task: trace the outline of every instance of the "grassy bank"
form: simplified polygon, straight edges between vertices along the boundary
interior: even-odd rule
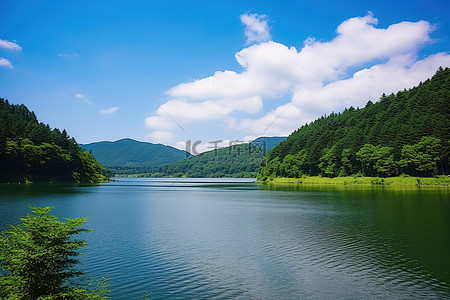
[[[343,185],[378,185],[401,186],[443,186],[450,187],[450,176],[424,177],[411,177],[405,176],[384,178],[376,177],[356,177],[351,176],[347,177],[338,177],[332,178],[316,176],[306,176],[308,177],[296,178],[276,178],[266,181],[266,183],[283,185],[290,184],[320,184]]]

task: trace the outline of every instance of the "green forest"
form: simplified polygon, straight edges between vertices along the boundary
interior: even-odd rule
[[[403,175],[426,177],[436,175],[449,174],[450,130],[450,68],[440,68],[433,77],[413,88],[389,95],[383,94],[377,103],[369,101],[364,108],[347,108],[341,113],[332,113],[303,126],[291,134],[286,141],[281,143],[269,152],[259,171],[258,179],[264,181],[279,177],[297,178],[304,176],[313,176],[334,177],[350,175],[388,177]]]
[[[92,154],[81,149],[73,137],[72,138],[67,134],[66,130],[52,129],[47,125],[38,121],[34,112],[29,111],[26,106],[9,104],[8,100],[0,98],[0,182],[4,183],[21,182],[100,182],[107,179],[102,173],[102,167]]]

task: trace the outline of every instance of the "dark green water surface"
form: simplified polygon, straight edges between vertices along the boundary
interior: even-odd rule
[[[152,299],[420,299],[439,299],[450,298],[450,190],[446,188],[421,188],[395,189],[387,187],[307,186],[273,187],[232,179],[119,179],[119,181],[91,186],[37,185],[0,185],[0,230],[19,222],[18,218],[29,211],[28,205],[39,206],[55,206],[54,214],[63,217],[90,217],[85,227],[94,231],[83,235],[89,245],[81,259],[80,267],[87,275],[95,277],[107,276],[110,280],[113,299],[142,299],[149,290]]]

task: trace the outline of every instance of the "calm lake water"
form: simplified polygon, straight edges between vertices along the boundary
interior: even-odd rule
[[[142,299],[149,290],[152,299],[210,299],[214,298],[261,299],[353,299],[369,298],[440,299],[450,297],[450,192],[448,188],[431,189],[427,188],[395,189],[384,187],[351,188],[343,186],[313,186],[274,188],[240,180],[226,179],[121,179],[115,182],[91,186],[32,185],[25,186],[0,185],[0,229],[6,229],[8,224],[18,224],[18,219],[29,211],[28,205],[39,206],[55,206],[54,214],[63,217],[90,217],[85,227],[94,231],[83,235],[90,245],[81,258],[80,268],[88,275],[99,278],[106,275],[110,280],[113,299]]]

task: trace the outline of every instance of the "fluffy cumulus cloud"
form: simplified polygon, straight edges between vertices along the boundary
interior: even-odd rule
[[[12,63],[7,59],[2,57],[0,57],[0,67],[6,67],[12,69],[13,67]]]
[[[335,37],[329,41],[318,41],[313,38],[308,38],[301,49],[291,47],[272,41],[267,41],[247,47],[235,54],[235,58],[242,68],[242,72],[228,71],[217,71],[211,76],[193,81],[179,84],[166,92],[170,99],[158,108],[154,114],[146,119],[147,128],[155,132],[163,130],[169,132],[177,127],[177,123],[184,124],[190,122],[219,122],[230,129],[245,135],[286,135],[302,125],[332,111],[339,111],[348,106],[361,107],[369,100],[376,101],[382,93],[389,93],[413,86],[433,75],[439,66],[450,67],[450,56],[446,53],[439,53],[420,59],[417,54],[419,49],[431,41],[430,34],[434,27],[426,21],[396,23],[386,28],[377,28],[378,21],[370,12],[367,16],[348,19],[338,26]],[[242,15],[241,19],[247,28],[265,28],[268,34],[266,19],[256,15]],[[258,20],[266,25],[260,27],[250,27]],[[264,103],[271,107],[278,106],[270,110],[264,110]]]
[[[241,21],[245,26],[245,33],[247,45],[256,42],[261,42],[270,40],[271,37],[270,34],[267,18],[265,15],[251,14],[244,14],[240,16]]]
[[[177,99],[171,100],[160,106],[156,112],[156,115],[146,118],[145,122],[148,129],[154,130],[165,129],[171,129],[177,126],[181,126],[179,122],[186,123],[197,121],[208,121],[222,119],[234,111],[241,111],[249,113],[253,113],[259,111],[262,107],[262,99],[258,96],[254,96],[249,98],[223,98],[216,100],[207,100],[199,102],[191,102],[181,99]]]

